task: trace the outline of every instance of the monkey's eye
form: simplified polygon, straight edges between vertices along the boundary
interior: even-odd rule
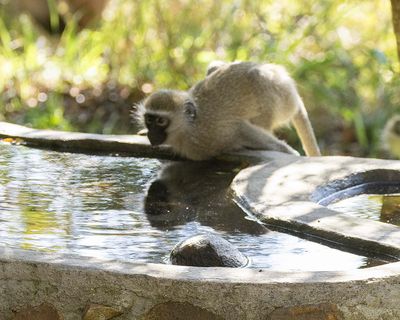
[[[184,111],[186,115],[190,120],[194,120],[196,117],[196,107],[193,102],[189,101],[186,101],[184,105]]]
[[[145,124],[147,125],[151,125],[153,123],[154,117],[154,116],[146,114],[144,117],[145,119]]]
[[[169,124],[169,120],[167,118],[161,117],[157,117],[156,120],[156,125],[161,127],[165,127]]]

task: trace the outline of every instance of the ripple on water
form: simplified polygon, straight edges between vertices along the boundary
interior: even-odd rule
[[[190,236],[209,232],[219,234],[235,245],[251,259],[252,267],[264,267],[276,270],[334,270],[353,269],[379,263],[379,261],[344,252],[286,234],[271,231],[246,216],[225,194],[236,170],[232,165],[188,162],[175,163],[162,170],[159,160],[123,157],[99,156],[54,152],[4,144],[0,144],[0,245],[28,249],[67,253],[137,262],[166,262],[168,254],[175,244]]]

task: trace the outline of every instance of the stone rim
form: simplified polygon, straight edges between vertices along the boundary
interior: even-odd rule
[[[311,200],[325,207],[335,201],[359,195],[365,193],[374,193],[378,194],[395,193],[400,193],[400,171],[387,169],[377,169],[375,170],[370,170],[363,172],[359,172],[337,180],[332,181],[324,185],[317,187],[311,196]]]
[[[154,157],[170,159],[177,159],[169,148],[155,148],[150,146],[145,137],[135,136],[103,135],[65,132],[48,130],[37,130],[0,121],[0,137],[22,139],[27,145],[35,147],[71,151],[78,143],[87,143],[91,146],[77,151],[82,152],[118,153],[124,150],[129,150],[124,154],[148,157]],[[180,273],[180,280],[191,280],[205,281],[204,278],[193,277],[189,274],[193,272],[201,274],[211,281],[236,281],[250,283],[265,283],[265,273],[269,274],[267,283],[293,281],[305,278],[304,274],[315,274],[322,281],[329,281],[333,275],[336,279],[348,279],[343,281],[358,279],[368,279],[372,277],[385,277],[391,275],[397,275],[400,271],[400,261],[381,266],[351,271],[342,271],[328,272],[324,271],[302,272],[278,272],[260,268],[254,269],[216,268],[188,267],[157,264],[139,264],[129,263],[129,266],[141,274],[146,269],[145,275],[151,272],[151,276],[159,276],[159,271],[168,278],[176,276],[175,268],[184,268],[185,272]],[[19,260],[29,263],[48,263],[55,260],[52,264],[62,267],[66,261],[76,261],[72,265],[87,268],[95,268],[91,261],[95,259],[88,259],[78,256],[74,257],[67,255],[50,255],[17,249],[0,248],[0,261],[12,261]],[[254,152],[249,151],[223,156],[225,160],[240,161],[246,161],[252,165],[248,168],[254,168],[255,165],[263,165],[276,162],[279,157],[280,165],[314,158],[303,158],[275,152]],[[259,203],[246,203],[246,199],[238,191],[238,185],[247,169],[243,169],[237,176],[232,184],[232,189],[239,203],[250,209],[252,215],[258,210]],[[111,271],[120,272],[121,262],[101,261]],[[311,196],[303,201],[294,201],[295,205],[307,204],[322,207],[312,202]],[[284,203],[283,210],[293,208],[293,203]],[[275,224],[275,218],[273,217],[267,222]],[[292,226],[297,224],[295,220],[288,221]],[[396,246],[394,256],[398,253],[400,249]],[[217,271],[218,278],[214,278]]]

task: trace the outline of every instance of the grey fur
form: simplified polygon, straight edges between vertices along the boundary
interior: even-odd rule
[[[297,91],[294,81],[287,73],[283,67],[272,64],[260,64],[249,62],[224,63],[218,62],[208,68],[207,77],[193,86],[189,91],[168,91],[164,90],[151,95],[144,101],[144,112],[158,112],[168,116],[172,123],[167,129],[167,138],[164,144],[169,144],[179,154],[192,160],[204,160],[223,153],[243,148],[272,150],[295,154],[299,153],[272,134],[273,130],[292,121],[299,135],[307,156],[319,156],[320,152],[304,105]],[[185,110],[185,105],[189,102],[196,107],[196,115],[195,119],[189,119]],[[174,101],[174,106],[171,110],[171,101]],[[166,108],[162,107],[165,101]]]

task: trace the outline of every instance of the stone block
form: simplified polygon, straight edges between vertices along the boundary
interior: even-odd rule
[[[154,307],[146,314],[140,320],[161,320],[159,319],[168,320],[188,320],[186,319],[195,320],[223,320],[222,318],[202,308],[192,305],[188,303],[172,302],[168,302],[159,304]]]
[[[343,316],[341,312],[335,304],[323,303],[324,304],[308,305],[304,305],[289,307],[280,308],[273,311],[270,316],[270,320],[344,320]]]
[[[24,309],[17,312],[14,317],[13,320],[63,320],[63,319],[62,315],[60,315],[55,307],[50,304],[44,303],[40,305],[35,307],[29,306]]]

